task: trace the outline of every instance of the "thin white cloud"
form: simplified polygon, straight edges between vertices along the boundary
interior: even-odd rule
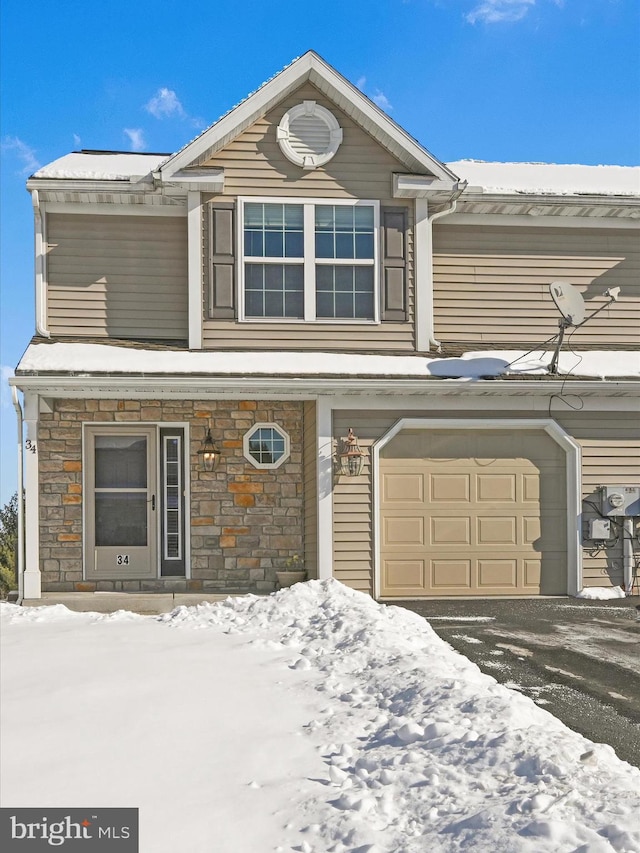
[[[144,131],[139,128],[126,128],[122,131],[128,137],[132,151],[136,152],[143,151],[146,147],[146,142],[144,138]]]
[[[74,148],[78,150],[81,146],[81,138],[78,134],[74,133],[73,134],[73,140]]]
[[[381,90],[377,89],[370,93],[367,93],[365,88],[368,79],[364,75],[359,77],[356,83],[357,88],[361,90],[365,94],[378,106],[385,111],[389,111],[393,109],[392,105],[386,96]]]
[[[12,408],[11,395],[10,388],[7,381],[14,375],[14,369],[6,365],[0,365],[0,404],[1,408],[6,409]]]
[[[390,102],[384,93],[377,89],[374,94],[371,95],[371,100],[379,107],[383,110],[388,111],[392,110],[393,108]]]
[[[525,17],[532,7],[536,4],[536,0],[483,0],[464,17],[468,23],[474,24],[478,22],[488,24],[511,22],[515,22],[520,20]]]
[[[17,158],[23,165],[21,172],[23,174],[31,174],[40,168],[40,164],[33,149],[17,137],[6,136],[2,141],[1,146],[3,151],[13,152]]]
[[[165,87],[161,87],[145,106],[146,110],[157,119],[161,119],[173,117],[186,118],[187,115],[175,91]]]

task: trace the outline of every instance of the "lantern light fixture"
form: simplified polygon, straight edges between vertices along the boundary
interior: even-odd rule
[[[361,449],[358,443],[358,439],[354,434],[350,426],[346,439],[342,439],[342,449],[339,455],[340,469],[340,474],[352,477],[359,476],[362,472],[366,455],[366,452]]]
[[[216,445],[212,437],[210,428],[208,428],[202,448],[198,452],[203,469],[208,472],[214,471],[218,466],[221,456],[221,452]]]

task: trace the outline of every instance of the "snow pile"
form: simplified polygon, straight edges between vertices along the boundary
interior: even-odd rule
[[[386,356],[322,352],[204,352],[148,350],[99,344],[54,343],[29,345],[18,367],[18,371],[85,372],[96,374],[121,373],[167,374],[262,375],[291,375],[297,377],[320,375],[356,376],[406,376],[412,378],[427,378],[431,377],[472,379],[505,374],[545,374],[552,357],[552,352],[498,351],[469,351],[460,358],[428,358],[409,356]],[[565,351],[559,357],[559,373],[588,377],[640,377],[640,352],[589,351],[574,353]]]
[[[574,597],[579,598],[593,600],[608,600],[612,599],[625,598],[625,593],[620,586],[613,586],[615,587],[606,588],[596,587],[584,588],[577,593]]]
[[[101,699],[115,725],[124,712],[136,736],[112,751],[93,742],[94,760],[101,773],[82,780],[82,801],[105,806],[96,791],[105,775],[118,780],[119,805],[141,805],[141,824],[154,843],[140,848],[156,852],[176,850],[172,832],[179,804],[180,850],[246,853],[271,850],[307,853],[409,853],[500,850],[506,853],[631,853],[640,851],[638,819],[640,771],[617,759],[611,747],[591,744],[523,696],[500,685],[444,643],[421,617],[397,607],[384,606],[331,580],[308,582],[263,598],[250,596],[187,608],[159,617],[64,613],[64,608],[8,609],[6,635],[18,630],[25,645],[38,629],[47,630],[39,654],[24,662],[25,677],[16,685],[9,679],[9,722],[41,717],[46,687],[24,681],[53,644],[62,667],[69,652],[74,672],[92,629],[108,649],[68,687],[74,711],[64,731],[46,732],[45,748],[23,738],[18,758],[32,775],[28,785],[8,773],[4,788],[14,805],[41,805],[36,792],[53,790],[64,801],[70,772],[78,771],[68,753],[63,774],[51,757],[52,743],[69,738],[82,745],[82,733],[75,728],[80,710],[86,729],[105,737],[85,699],[98,669]],[[150,750],[146,733],[157,717],[170,738],[160,755]],[[179,679],[181,670],[191,668],[194,657],[203,667],[196,686]],[[137,764],[123,767],[117,759],[132,744]],[[230,741],[229,725],[237,716],[254,721],[238,730]],[[125,794],[132,773],[137,784],[132,803]],[[156,653],[156,666],[149,668],[144,649]],[[227,772],[217,762],[221,753],[232,760]],[[277,696],[276,684],[289,691],[286,704]],[[180,770],[179,799],[175,800],[174,774]],[[184,755],[193,756],[193,766],[180,764]],[[146,781],[139,784],[140,765],[146,767]],[[189,650],[176,667],[178,648]],[[227,821],[211,822],[227,808]],[[287,733],[297,715],[304,723]],[[136,686],[123,693],[124,677]],[[46,720],[50,720],[51,696],[47,696]]]
[[[462,160],[446,164],[450,169],[463,180],[467,180],[471,190],[478,185],[487,193],[513,194],[520,193],[540,195],[594,195],[617,196],[640,196],[640,167],[605,165],[594,166],[574,164],[529,163],[525,162],[506,163],[471,160]]]

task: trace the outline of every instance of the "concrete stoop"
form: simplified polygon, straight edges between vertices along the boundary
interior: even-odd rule
[[[28,607],[37,607],[61,604],[71,610],[78,612],[90,612],[109,613],[121,610],[129,611],[144,615],[155,615],[170,612],[178,606],[193,606],[205,602],[218,602],[230,597],[239,597],[240,593],[217,594],[169,592],[163,593],[90,592],[77,592],[61,593],[45,592],[40,599],[23,599],[22,606]]]

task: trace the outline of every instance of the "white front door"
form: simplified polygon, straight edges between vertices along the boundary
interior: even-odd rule
[[[85,535],[85,578],[90,579],[142,579],[157,577],[157,561],[158,517],[156,479],[157,464],[156,427],[119,427],[91,426],[86,429],[85,463],[86,467]]]

